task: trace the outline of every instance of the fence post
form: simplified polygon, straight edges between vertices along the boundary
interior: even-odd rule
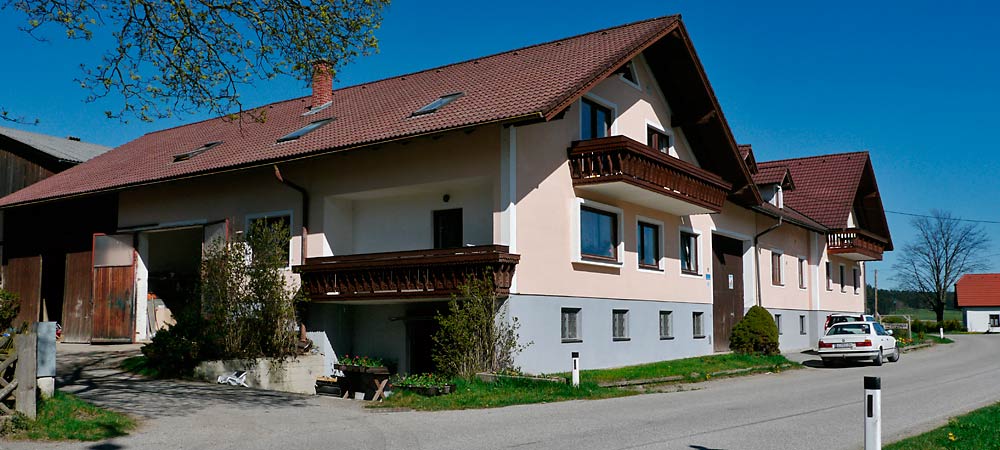
[[[37,338],[33,328],[28,333],[16,335],[15,340],[15,348],[19,357],[15,370],[15,378],[17,385],[15,392],[16,410],[31,419],[35,419],[37,415],[36,362]]]
[[[864,376],[865,400],[865,431],[864,435],[865,441],[864,450],[881,450],[881,386],[880,377],[876,377]]]

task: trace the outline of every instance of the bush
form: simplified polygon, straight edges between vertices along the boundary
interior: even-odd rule
[[[146,365],[162,377],[177,377],[190,375],[199,362],[206,360],[214,359],[220,355],[215,345],[216,337],[209,332],[214,329],[202,316],[196,303],[181,310],[176,318],[176,324],[164,330],[158,331],[149,344],[142,347],[141,351],[147,360]]]
[[[730,339],[730,349],[736,353],[744,354],[775,355],[779,353],[778,330],[771,314],[764,308],[760,306],[753,306],[741,320],[734,326]]]
[[[18,295],[12,292],[0,289],[0,332],[1,332],[10,328],[15,324],[13,323],[19,312],[20,305]]]
[[[945,332],[966,331],[961,321],[955,320],[947,320],[943,322],[943,327]]]

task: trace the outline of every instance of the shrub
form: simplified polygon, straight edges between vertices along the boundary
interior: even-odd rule
[[[779,353],[778,330],[771,314],[764,308],[760,306],[753,306],[741,320],[734,326],[730,339],[730,349],[736,353],[744,354],[775,355]]]
[[[961,331],[966,331],[961,321],[955,320],[947,320],[943,322],[943,327],[946,332]]]
[[[0,331],[7,330],[15,324],[13,323],[19,312],[20,305],[19,298],[17,294],[6,290],[0,289]]]
[[[199,362],[216,358],[219,354],[214,343],[216,339],[214,335],[210,334],[215,328],[202,317],[199,306],[195,303],[184,308],[178,312],[175,324],[164,330],[158,331],[149,344],[142,347],[141,351],[147,360],[146,364],[161,377],[176,377],[190,375]]]

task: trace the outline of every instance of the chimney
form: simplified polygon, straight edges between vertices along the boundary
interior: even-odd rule
[[[311,107],[315,108],[332,101],[333,68],[331,62],[324,60],[317,60],[312,63],[313,68],[312,89],[312,101]]]

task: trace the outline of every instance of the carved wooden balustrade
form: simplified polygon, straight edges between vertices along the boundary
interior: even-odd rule
[[[880,237],[859,228],[847,228],[845,229],[831,230],[827,236],[827,246],[829,254],[838,254],[843,255],[851,259],[864,260],[882,260],[882,256],[886,246],[886,240]]]

